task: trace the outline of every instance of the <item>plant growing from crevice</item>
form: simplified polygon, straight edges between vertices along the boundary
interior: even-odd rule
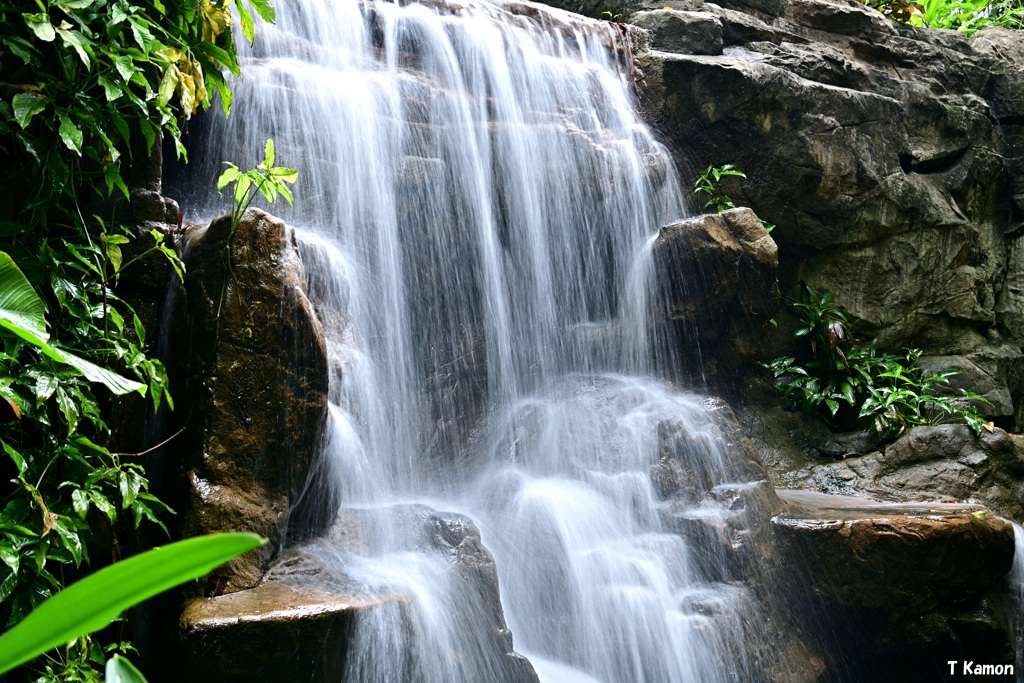
[[[926,371],[920,364],[921,350],[909,349],[904,355],[880,354],[874,341],[868,346],[854,345],[849,319],[827,292],[820,296],[809,285],[802,285],[801,300],[792,303],[802,319],[794,337],[807,340],[805,359],[799,361],[793,357],[780,357],[764,365],[772,374],[777,389],[788,407],[819,415],[835,429],[853,428],[874,429],[882,439],[895,438],[911,426],[963,422],[979,433],[983,427],[991,427],[971,401],[989,402],[973,392],[962,389],[957,397],[948,396],[949,378],[960,373],[953,369],[937,372]]]
[[[700,198],[702,194],[707,196],[703,209],[712,209],[717,212],[723,212],[737,207],[734,201],[727,195],[721,192],[717,184],[725,177],[731,176],[735,177],[746,178],[745,174],[737,169],[731,164],[725,164],[719,167],[710,164],[697,178],[693,187],[694,195]],[[776,225],[759,218],[767,233],[772,232]]]

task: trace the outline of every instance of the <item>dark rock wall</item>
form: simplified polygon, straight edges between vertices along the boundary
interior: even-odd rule
[[[882,349],[923,348],[927,353],[984,356],[976,365],[1012,396],[1012,404],[993,414],[1010,428],[1024,425],[1021,344],[1024,340],[1024,268],[1018,236],[1024,220],[1024,39],[1018,32],[995,29],[980,32],[970,41],[954,31],[912,30],[852,0],[786,0],[718,5],[697,0],[670,0],[630,16],[647,33],[635,32],[637,93],[643,113],[673,147],[686,183],[707,166],[731,163],[746,173],[747,179],[725,178],[720,186],[738,202],[779,227],[771,234],[779,247],[780,285],[791,295],[801,280],[832,294],[858,322],[857,333],[866,340],[877,338]]]

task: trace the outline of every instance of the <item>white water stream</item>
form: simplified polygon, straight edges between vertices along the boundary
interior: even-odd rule
[[[236,92],[235,113],[193,133],[189,211],[196,216],[222,213],[224,200],[206,189],[225,159],[252,165],[268,136],[275,138],[279,163],[300,169],[294,212],[273,208],[299,229],[310,292],[327,332],[332,363],[330,425],[324,449],[342,507],[335,530],[306,549],[325,567],[319,579],[342,589],[399,595],[401,600],[362,619],[347,657],[347,681],[530,680],[494,647],[493,594],[453,569],[453,556],[424,539],[434,509],[471,517],[496,563],[505,618],[516,644],[544,681],[662,682],[743,680],[743,617],[754,609],[742,586],[723,582],[696,548],[663,527],[666,502],[652,482],[651,469],[667,455],[681,461],[689,483],[675,501],[706,520],[727,513],[708,493],[731,478],[707,407],[653,376],[644,328],[648,246],[658,227],[684,213],[670,157],[636,117],[630,95],[629,68],[616,27],[523,2],[437,1],[432,6],[348,0],[297,0],[280,3],[277,26],[262,26]]]

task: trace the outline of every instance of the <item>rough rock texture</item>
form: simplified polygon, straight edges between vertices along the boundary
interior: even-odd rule
[[[631,15],[649,34],[635,41],[638,93],[645,117],[670,140],[685,176],[712,164],[733,163],[748,177],[723,179],[722,188],[739,203],[753,208],[761,218],[776,224],[782,291],[794,291],[799,280],[834,294],[837,302],[858,321],[858,333],[866,340],[876,336],[882,349],[917,347],[936,354],[968,354],[984,348],[999,349],[1000,360],[978,365],[983,373],[1000,377],[1015,405],[1024,401],[1024,358],[1019,351],[1024,338],[1024,258],[1018,241],[1024,218],[1024,38],[1018,32],[990,29],[969,41],[952,31],[914,30],[852,0],[783,0],[711,3],[670,0]],[[1024,416],[1015,408],[1007,419],[1019,430]]]
[[[885,448],[832,463],[816,463],[776,475],[777,484],[793,488],[805,488],[830,493],[855,494],[893,502],[927,501],[973,501],[982,503],[1001,514],[1019,521],[1024,520],[1024,437],[998,429],[976,436],[964,425],[942,425],[931,427],[917,427]]]
[[[858,499],[796,492],[779,492],[788,508],[771,522],[794,573],[820,601],[820,615],[807,615],[812,623],[818,618],[830,625],[823,629],[809,628],[830,653],[829,667],[848,667],[847,677],[858,670],[900,672],[889,680],[936,680],[940,665],[951,659],[997,662],[1013,662],[1008,635],[1007,616],[986,600],[986,593],[999,585],[1014,560],[1013,526],[978,507],[954,505],[881,506]],[[850,638],[857,632],[870,634],[870,638]],[[929,664],[929,659],[941,654],[941,659]]]
[[[293,231],[282,222],[256,209],[246,212],[232,240],[230,271],[225,260],[230,218],[217,219],[202,233],[193,235],[185,253],[187,273],[181,310],[173,327],[172,345],[178,352],[179,371],[187,377],[187,398],[179,397],[180,403],[191,406],[181,447],[185,495],[182,530],[185,536],[221,531],[251,531],[271,539],[260,551],[248,554],[215,571],[204,590],[209,596],[253,587],[259,582],[284,537],[290,507],[300,500],[319,441],[327,409],[327,353],[319,322],[303,290],[304,274],[296,250]],[[293,518],[315,524],[317,516],[300,509]]]
[[[354,624],[362,621],[372,647],[374,633],[386,628],[388,647],[398,654],[410,654],[436,634],[418,632],[417,628],[430,628],[437,610],[449,611],[454,631],[446,634],[467,650],[465,658],[454,657],[452,680],[490,682],[495,680],[530,683],[538,680],[531,663],[513,650],[512,634],[506,625],[500,602],[496,567],[473,522],[463,515],[437,511],[422,505],[399,505],[377,510],[343,510],[323,542],[314,541],[286,551],[268,572],[266,582],[254,588],[207,600],[193,600],[181,618],[181,633],[188,661],[182,675],[190,680],[242,682],[275,680],[338,681],[350,674],[359,679],[358,642],[350,638]],[[433,557],[444,567],[444,578],[436,577],[448,590],[433,591],[442,604],[420,604],[415,596],[399,588],[368,589],[364,579],[349,577],[347,561],[339,561],[339,551],[367,557],[380,550],[381,536],[387,536],[388,547]],[[397,680],[425,680],[417,658],[373,653]],[[472,668],[483,661],[487,671]],[[451,653],[441,652],[436,654],[444,660]]]
[[[710,357],[723,361],[726,370],[734,370],[739,363],[754,356],[779,306],[779,291],[777,281],[778,253],[775,243],[751,209],[739,208],[716,214],[708,214],[670,224],[662,228],[653,248],[653,259],[658,292],[653,303],[657,309],[652,317],[659,325],[666,342],[677,348],[691,348],[703,354],[705,364]]]

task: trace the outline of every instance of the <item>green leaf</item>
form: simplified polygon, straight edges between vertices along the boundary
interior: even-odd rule
[[[91,51],[91,41],[77,31],[60,28],[58,32],[63,42],[74,49],[86,67],[86,69],[91,69],[91,63],[89,54]]]
[[[78,407],[76,404],[63,388],[58,388],[57,393],[57,400],[58,406],[68,425],[67,436],[71,436],[74,432],[78,425],[80,414]]]
[[[268,169],[272,168],[275,158],[275,153],[274,144],[272,138],[268,138],[265,144],[265,154],[263,164]]]
[[[12,332],[29,342],[36,345],[44,344],[49,337],[45,328],[45,304],[35,291],[27,279],[8,254],[0,251],[0,326]]]
[[[221,564],[263,544],[265,540],[253,534],[234,533],[204,536],[185,540],[152,550],[111,565],[73,584],[40,605],[16,626],[0,637],[0,675],[55,647],[105,627],[125,610],[159,593],[193,579],[203,576]]]
[[[230,166],[219,176],[216,187],[218,191],[220,191],[229,184],[241,175],[241,173],[237,167],[229,162],[225,162]]]
[[[147,683],[146,679],[140,671],[127,659],[119,654],[116,654],[107,661],[105,668],[105,680],[109,683]]]
[[[75,489],[72,493],[72,501],[73,507],[76,513],[81,519],[85,519],[88,512],[89,504],[89,497],[86,491],[79,489]]]
[[[49,19],[47,13],[29,14],[22,14],[22,16],[28,26],[39,40],[46,42],[52,42],[56,37],[56,32]]]
[[[40,347],[44,354],[68,365],[75,369],[90,381],[100,383],[117,396],[135,392],[145,395],[147,386],[139,382],[124,377],[107,369],[101,367],[62,349],[47,344]]]
[[[46,109],[47,99],[33,93],[19,93],[13,97],[12,101],[13,109],[16,121],[23,129],[27,127],[32,117]]]
[[[267,0],[251,0],[251,4],[261,18],[266,22],[272,24],[276,23],[276,12],[272,4]]]
[[[131,56],[127,55],[114,56],[113,60],[115,68],[125,82],[129,82],[136,71],[135,65]]]
[[[17,468],[19,475],[23,475],[27,469],[27,464],[22,455],[18,452],[15,449],[5,442],[1,442],[3,449],[12,460]]]
[[[254,24],[252,15],[244,5],[242,0],[235,0],[235,5],[239,15],[240,21],[244,36],[251,45],[254,42],[255,34]]]
[[[71,150],[81,155],[81,147],[83,140],[83,135],[81,129],[76,126],[64,112],[58,112],[58,117],[60,121],[59,134],[65,145]]]
[[[278,180],[292,184],[296,182],[298,178],[298,171],[290,168],[282,167],[273,167],[269,172],[271,176]]]
[[[121,97],[123,93],[121,86],[104,75],[98,75],[98,83],[103,87],[106,99],[108,102],[113,101]]]

